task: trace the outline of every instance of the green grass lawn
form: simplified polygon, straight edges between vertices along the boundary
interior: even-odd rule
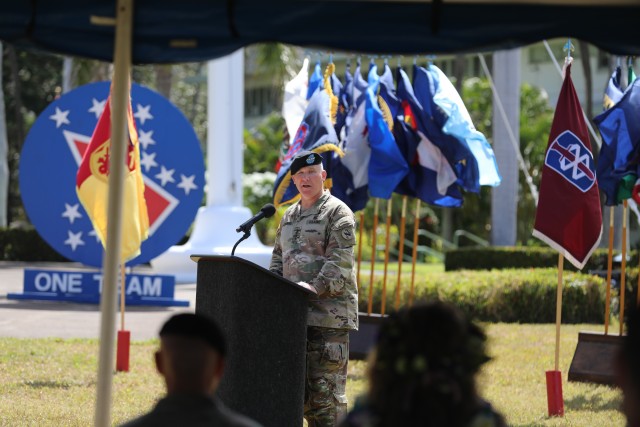
[[[566,416],[562,418],[547,418],[545,371],[554,368],[555,325],[487,324],[486,328],[490,339],[489,350],[494,359],[486,365],[479,379],[481,393],[505,415],[509,424],[515,426],[624,426],[623,416],[617,410],[621,399],[619,391],[608,387],[582,383],[569,383],[566,378],[576,345],[578,332],[582,330],[602,331],[603,326],[583,325],[563,325],[561,337],[561,365]],[[98,344],[97,340],[29,339],[1,338],[0,346],[0,426],[92,426],[95,401]],[[157,345],[156,341],[132,342],[130,372],[114,374],[112,421],[117,424],[148,410],[163,393],[163,385],[153,366],[153,354]],[[365,362],[350,362],[347,393],[351,402],[366,389]]]

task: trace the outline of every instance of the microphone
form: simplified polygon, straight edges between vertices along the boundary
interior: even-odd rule
[[[236,230],[236,232],[246,232],[244,233],[250,232],[251,227],[260,220],[264,218],[268,218],[274,215],[276,209],[273,204],[269,204],[264,205],[257,214],[239,226]]]

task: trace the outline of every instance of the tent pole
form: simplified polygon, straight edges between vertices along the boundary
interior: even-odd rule
[[[358,234],[359,233],[358,243],[357,268],[357,282],[358,292],[360,296],[360,286],[361,280],[360,275],[362,256],[362,242],[363,238],[364,220],[364,208],[360,212],[359,218],[360,218]]]
[[[368,299],[368,305],[367,314],[370,315],[372,314],[373,300],[373,290],[375,275],[375,264],[376,256],[377,236],[378,216],[379,206],[379,199],[375,197],[374,214],[374,218],[371,243],[372,251],[370,270],[369,290]]]
[[[380,314],[383,315],[385,314],[386,306],[386,300],[387,296],[386,292],[387,288],[387,279],[389,258],[390,232],[391,223],[392,207],[392,198],[390,197],[387,201],[386,227],[385,244],[385,259],[383,280],[383,284],[381,306],[381,310]]]
[[[118,269],[121,253],[122,229],[122,203],[127,131],[127,113],[130,67],[131,69],[133,0],[117,0],[114,60],[114,69],[112,81],[111,104],[111,140],[108,200],[107,214],[109,219],[107,226],[107,242],[103,264],[104,276],[100,307],[101,311],[96,407],[94,425],[98,427],[111,426],[112,378],[115,364],[114,349],[116,322]]]
[[[622,233],[621,252],[621,277],[619,291],[619,322],[620,320],[619,329],[619,335],[622,336],[624,331],[625,296],[626,290],[626,257],[627,253],[626,249],[627,245],[627,220],[628,202],[626,198],[623,202]]]
[[[402,204],[401,219],[401,223],[399,237],[399,244],[398,267],[397,278],[395,294],[395,310],[399,310],[400,300],[400,294],[401,280],[402,268],[404,252],[405,230],[406,217],[407,201],[408,197],[403,195]]]

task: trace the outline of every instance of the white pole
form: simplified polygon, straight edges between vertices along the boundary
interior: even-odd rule
[[[208,62],[208,123],[207,146],[207,206],[243,206],[242,193],[244,97],[244,50],[240,49],[230,55]]]
[[[520,148],[520,128],[519,124],[520,114],[521,48],[494,52],[493,57],[493,74],[495,85],[495,90],[493,106],[493,147],[497,162],[503,179],[500,186],[491,189],[491,240],[493,245],[500,246],[512,246],[516,244],[517,236],[517,216],[519,172],[518,165],[518,155]],[[505,115],[501,116],[496,98],[502,98]]]
[[[206,206],[199,209],[189,241],[185,245],[174,246],[151,262],[155,273],[174,275],[178,283],[194,283],[197,279],[196,265],[188,256],[195,254],[208,254],[229,255],[234,244],[241,236],[235,231],[238,225],[250,218],[252,214],[248,208],[243,206],[243,197],[242,174],[243,170],[244,88],[244,50],[240,49],[230,55],[208,62],[208,126],[206,156],[207,160],[207,171]],[[267,268],[271,259],[272,247],[267,247],[260,242],[255,232],[239,246],[234,254]]]
[[[127,117],[129,82],[131,62],[131,40],[132,32],[133,0],[118,0],[116,14],[116,29],[114,59],[114,71],[112,81],[111,104],[111,143],[108,202],[108,217],[106,247],[103,265],[104,279],[101,300],[101,319],[98,374],[95,421],[94,425],[98,427],[111,426],[112,378],[114,367],[114,349],[116,322],[118,270],[121,253],[122,229],[122,203],[127,132]]]

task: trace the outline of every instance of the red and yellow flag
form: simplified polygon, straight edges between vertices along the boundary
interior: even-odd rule
[[[78,197],[88,214],[96,232],[103,245],[106,246],[107,221],[108,179],[110,167],[111,131],[111,104],[109,96],[92,136],[88,147],[83,156],[76,178],[76,189]],[[121,257],[124,262],[140,254],[141,243],[148,237],[149,221],[146,202],[144,196],[144,185],[140,165],[140,153],[138,139],[130,101],[129,99],[127,115],[129,142],[127,152],[125,176],[123,192],[123,216]]]

